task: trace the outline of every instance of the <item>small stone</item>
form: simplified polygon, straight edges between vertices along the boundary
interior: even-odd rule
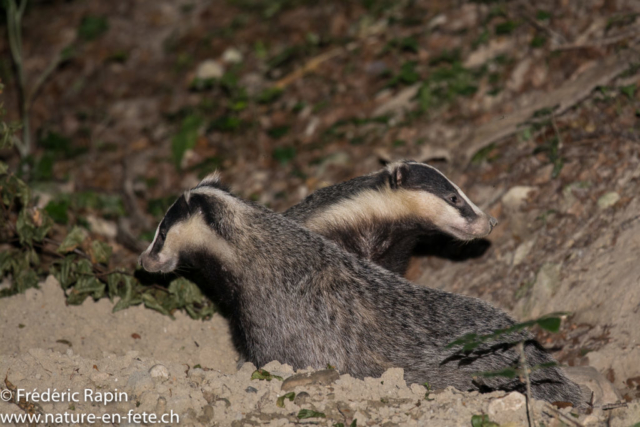
[[[490,402],[488,407],[488,411],[489,415],[494,416],[505,411],[516,411],[522,408],[526,405],[526,400],[525,396],[517,392],[513,392],[502,398],[495,399]]]
[[[90,214],[86,218],[91,228],[92,232],[99,234],[108,238],[115,239],[117,232],[117,226],[115,222],[105,220],[94,215]]]
[[[109,380],[109,376],[110,377],[108,373],[100,372],[94,372],[90,375],[90,379],[94,384],[98,385],[102,385]]]
[[[527,73],[531,67],[532,63],[532,59],[530,57],[526,57],[516,65],[512,73],[510,78],[507,83],[507,87],[511,90],[517,92],[521,90],[526,80],[525,78]]]
[[[600,209],[606,209],[614,205],[619,201],[621,197],[620,196],[617,192],[608,192],[602,196],[598,199],[597,203]]]
[[[535,282],[532,287],[531,294],[524,303],[524,310],[523,314],[527,317],[537,318],[545,312],[550,301],[559,289],[561,281],[560,276],[562,264],[552,263],[544,263],[539,270]]]
[[[257,393],[258,390],[256,388],[249,386],[245,389],[245,392],[250,393]]]
[[[402,388],[402,387],[406,387],[406,383],[404,379],[404,370],[401,368],[390,368],[382,374],[381,379],[384,383],[385,386],[394,386]]]
[[[136,394],[152,389],[154,386],[153,380],[152,380],[147,371],[136,371],[129,376],[127,383],[127,387],[131,388]]]
[[[533,238],[519,245],[515,252],[512,265],[515,266],[519,265],[526,257],[530,252],[537,240],[537,238]]]
[[[387,65],[384,61],[376,60],[378,61],[373,61],[366,64],[365,67],[365,72],[368,74],[376,76],[381,75],[388,71],[389,67]]]
[[[299,392],[301,393],[297,393],[294,399],[294,404],[298,406],[301,406],[306,404],[310,402],[310,397],[309,393],[305,392]]]
[[[167,402],[165,397],[161,396],[159,397],[158,397],[155,409],[155,413],[160,414],[164,414],[166,411],[166,406]]]
[[[205,405],[203,408],[203,414],[197,418],[197,420],[206,425],[210,423],[210,422],[213,418],[214,414],[214,409],[213,407],[209,405]]]
[[[225,50],[222,56],[222,61],[226,63],[230,63],[234,64],[241,63],[243,60],[243,55],[238,49],[231,47]]]
[[[595,368],[591,366],[569,366],[563,368],[566,375],[583,389],[583,396],[585,401],[591,401],[592,398],[595,406],[615,403],[623,399],[611,382]]]
[[[515,186],[510,189],[504,194],[502,198],[502,202],[505,208],[509,209],[513,211],[517,211],[524,203],[531,192],[537,190],[537,188],[529,186]]]
[[[169,378],[169,371],[164,365],[158,364],[152,367],[149,371],[150,374],[152,378]]]
[[[428,24],[428,29],[431,30],[443,25],[447,22],[447,16],[444,14],[440,14],[431,19],[431,20]]]
[[[196,73],[196,77],[203,80],[212,79],[216,79],[221,78],[224,74],[224,66],[217,61],[212,59],[208,59],[199,64]]]
[[[205,371],[203,369],[199,368],[192,368],[194,369],[190,369],[188,374],[189,378],[195,381],[195,382],[200,383],[204,380],[205,375]]]
[[[322,370],[317,372],[298,374],[290,377],[283,381],[281,388],[284,391],[289,391],[299,386],[318,385],[329,385],[337,381],[340,377],[339,373],[335,370]]]

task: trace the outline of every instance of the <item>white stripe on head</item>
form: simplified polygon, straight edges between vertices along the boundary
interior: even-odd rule
[[[453,182],[449,179],[440,171],[436,168],[430,165],[422,163],[415,163],[431,168],[437,172],[443,177],[456,189],[460,196],[461,196],[477,215],[481,216],[484,215],[484,212],[470,200],[466,194]]]

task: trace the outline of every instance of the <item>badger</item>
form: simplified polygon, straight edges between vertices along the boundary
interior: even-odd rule
[[[523,390],[523,385],[518,379],[490,378],[480,381],[473,377],[480,372],[493,371],[518,364],[519,357],[514,342],[524,341],[527,361],[531,366],[554,361],[527,332],[514,332],[495,342],[488,342],[471,351],[447,347],[453,340],[471,333],[484,334],[513,325],[514,321],[507,314],[480,300],[412,284],[396,274],[342,249],[338,245],[281,214],[235,196],[213,176],[205,179],[177,199],[158,226],[153,242],[140,256],[140,265],[149,272],[177,273],[196,283],[215,303],[229,322],[234,344],[243,358],[261,367],[274,359],[298,369],[309,367],[319,369],[330,365],[357,378],[378,377],[390,367],[403,367],[407,383],[428,384],[435,388],[453,386],[461,390]],[[530,375],[534,398],[580,404],[580,389],[557,367],[534,370]]]
[[[441,232],[463,241],[484,237],[497,225],[497,220],[481,211],[459,188],[437,169],[429,165],[412,161],[402,161],[391,164],[377,172],[317,190],[302,201],[284,212],[285,216],[302,224],[311,230],[332,240],[348,251],[367,259],[391,271],[404,275],[412,252],[421,237],[436,232]]]

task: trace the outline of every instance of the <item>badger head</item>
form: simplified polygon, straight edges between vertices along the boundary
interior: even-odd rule
[[[424,222],[426,226],[432,226],[461,240],[469,240],[487,236],[497,224],[497,220],[479,209],[464,193],[461,189],[437,169],[429,165],[412,161],[404,161],[391,164],[388,168],[391,191],[397,193],[396,197],[400,198],[414,217]]]
[[[230,209],[243,207],[218,181],[218,176],[214,174],[206,178],[193,189],[180,196],[168,210],[156,231],[154,239],[147,249],[139,256],[139,264],[147,271],[166,273],[175,271],[179,266],[192,265],[192,259],[195,255],[205,253],[220,261],[227,262],[233,259],[233,249],[228,242],[230,229],[229,222],[234,217],[228,215]]]

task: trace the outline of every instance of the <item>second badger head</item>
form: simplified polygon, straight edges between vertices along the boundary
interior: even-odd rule
[[[389,173],[389,188],[396,193],[395,199],[399,200],[408,210],[408,214],[412,216],[426,228],[434,227],[461,240],[470,240],[487,236],[497,224],[497,220],[479,209],[465,194],[461,189],[437,169],[429,165],[412,161],[391,163],[387,169]]]
[[[403,275],[412,251],[420,236],[435,232],[442,232],[463,241],[486,237],[498,221],[483,212],[452,182],[439,171],[431,166],[413,161],[403,161],[390,164],[383,170],[318,190],[285,212],[286,216],[303,224],[310,229],[338,243],[345,249],[395,272]]]

